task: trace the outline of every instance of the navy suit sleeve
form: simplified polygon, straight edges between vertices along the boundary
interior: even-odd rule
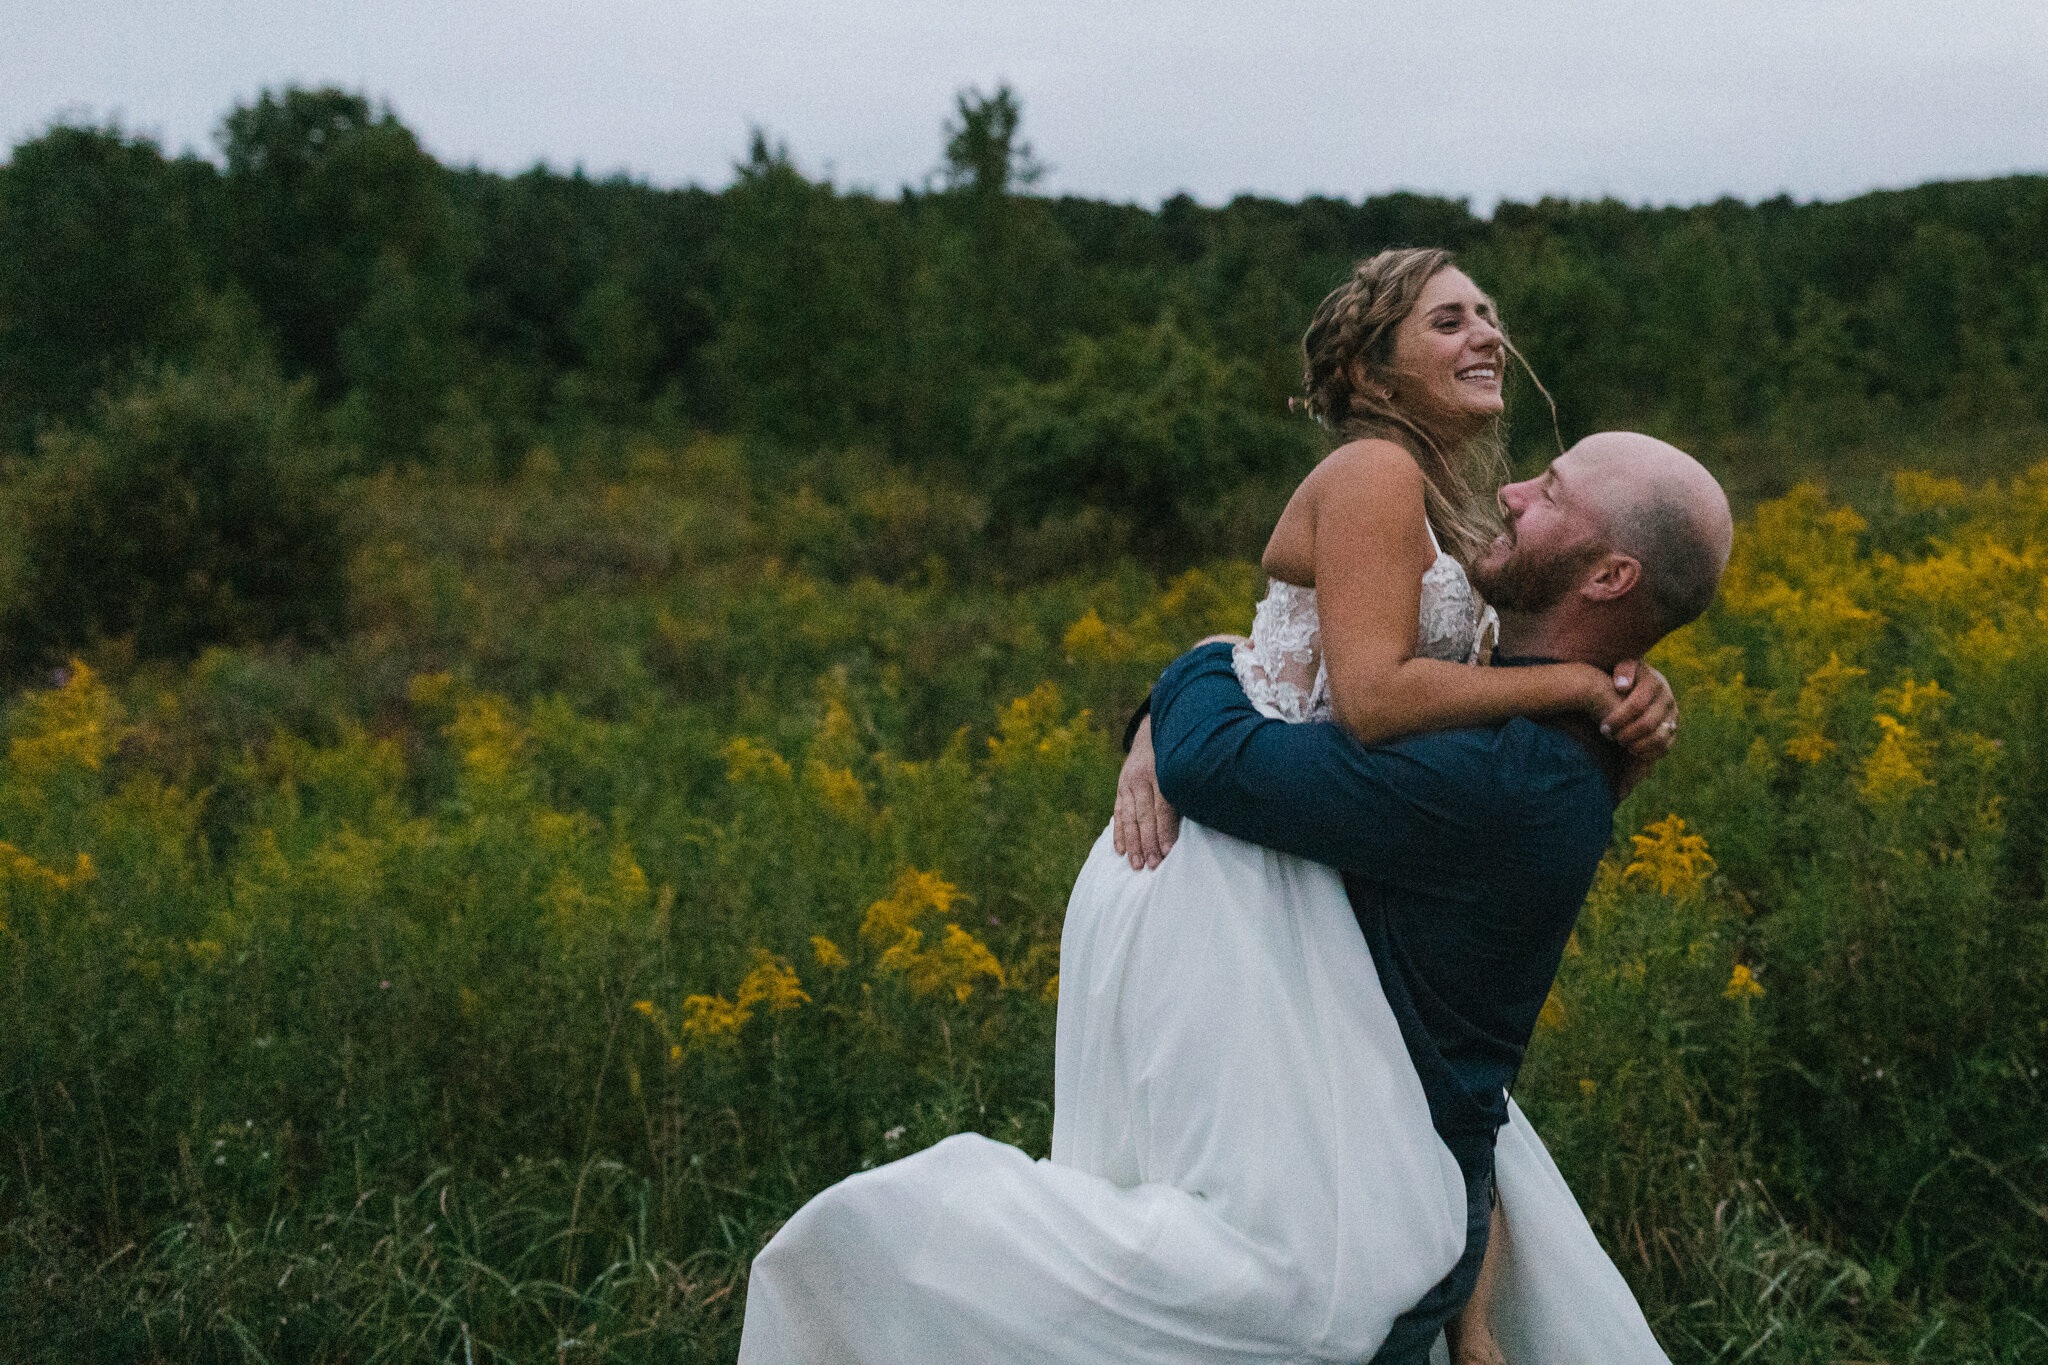
[[[1251,705],[1235,675],[1227,643],[1195,649],[1169,666],[1153,690],[1151,704],[1156,770],[1162,792],[1184,815],[1233,836],[1349,871],[1401,881],[1430,877],[1433,866],[1463,850],[1462,830],[1474,820],[1474,788],[1462,758],[1442,736],[1425,735],[1386,746],[1366,747],[1332,723],[1285,723],[1263,716]]]

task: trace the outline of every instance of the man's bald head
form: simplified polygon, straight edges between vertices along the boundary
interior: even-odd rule
[[[1732,546],[1733,520],[1725,494],[1716,479],[1692,457],[1666,442],[1635,432],[1604,432],[1580,440],[1568,453],[1575,468],[1585,471],[1584,493],[1597,510],[1609,549],[1637,560],[1642,574],[1638,590],[1644,593],[1655,633],[1660,637],[1698,617],[1712,601]]]

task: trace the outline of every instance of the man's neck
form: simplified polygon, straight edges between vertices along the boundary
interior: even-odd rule
[[[1627,656],[1616,652],[1612,642],[1582,617],[1573,617],[1557,608],[1541,613],[1502,612],[1497,652],[1514,657],[1584,662],[1603,669],[1610,669]]]

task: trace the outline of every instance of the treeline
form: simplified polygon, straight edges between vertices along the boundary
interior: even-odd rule
[[[270,92],[224,117],[220,166],[111,127],[55,124],[0,167],[0,448],[29,470],[95,432],[99,463],[216,465],[211,449],[292,445],[328,473],[420,465],[475,479],[517,471],[542,452],[560,467],[623,468],[634,432],[740,434],[759,475],[773,480],[820,451],[859,451],[980,498],[993,538],[1092,514],[1109,544],[1168,559],[1233,546],[1322,448],[1318,432],[1284,405],[1298,384],[1297,339],[1313,306],[1355,259],[1390,244],[1447,244],[1498,299],[1512,334],[1557,399],[1563,436],[1628,424],[1700,441],[1825,451],[1902,433],[2029,429],[2048,417],[2048,344],[2048,176],[1931,185],[1833,204],[1757,203],[1640,210],[1613,201],[1506,203],[1482,220],[1464,202],[1407,194],[1287,203],[1248,197],[1211,209],[1181,195],[1153,209],[1028,192],[1039,169],[1020,133],[1020,103],[1008,89],[961,95],[929,182],[888,197],[806,177],[783,148],[758,134],[725,190],[673,189],[538,168],[514,176],[439,165],[391,111],[336,89]],[[74,470],[27,501],[76,531],[103,485]],[[193,384],[237,394],[263,430],[194,435],[221,403],[193,398]],[[1551,444],[1547,415],[1525,383],[1513,439],[1525,456]],[[299,488],[303,468],[263,476]],[[226,569],[199,569],[217,596]]]

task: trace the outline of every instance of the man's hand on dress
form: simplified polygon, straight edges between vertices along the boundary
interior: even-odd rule
[[[1166,800],[1158,787],[1151,735],[1151,720],[1148,715],[1140,722],[1119,777],[1112,824],[1113,846],[1117,853],[1126,857],[1134,870],[1157,868],[1178,838],[1180,814]]]

